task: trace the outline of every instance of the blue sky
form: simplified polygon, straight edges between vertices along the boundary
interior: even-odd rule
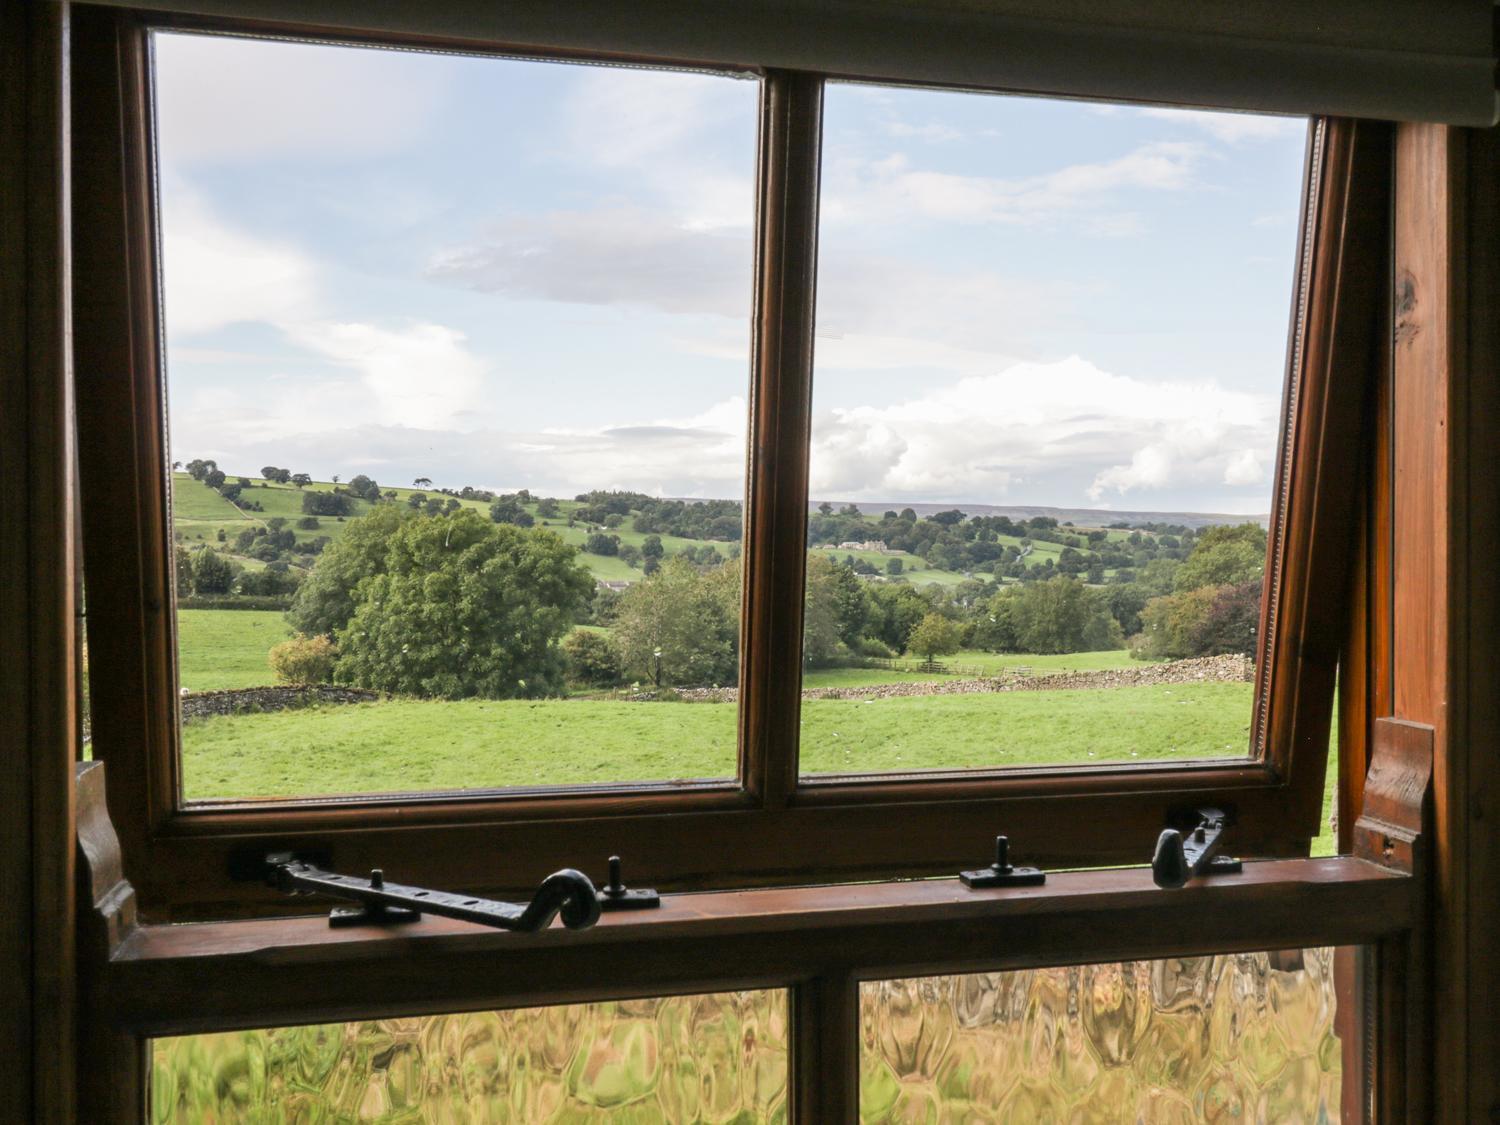
[[[155,39],[170,409],[174,458],[213,457],[234,473],[273,463],[320,476],[365,472],[388,484],[433,481],[566,495],[599,486],[671,495],[738,496],[743,492],[751,303],[757,81],[745,78],[160,34]],[[1306,124],[1300,120],[831,84],[826,103],[812,467],[814,497],[1251,512],[1268,511],[1291,288]]]

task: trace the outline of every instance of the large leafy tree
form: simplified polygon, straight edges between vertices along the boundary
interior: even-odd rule
[[[614,632],[626,673],[650,681],[654,686],[728,684],[736,681],[738,662],[738,567],[722,566],[705,573],[680,556],[664,562],[654,574],[632,585],[620,600]]]
[[[348,493],[358,498],[373,502],[378,501],[381,497],[380,488],[376,481],[364,474],[358,474],[349,481],[346,487]]]
[[[1117,649],[1124,646],[1123,632],[1111,612],[1107,593],[1087,586],[1073,578],[1061,575],[1050,579],[1007,589],[996,598],[1008,604],[1004,611],[1013,630],[1014,644],[1019,651],[1038,653],[1060,653]]]
[[[808,665],[815,667],[828,663],[836,653],[840,638],[837,573],[843,566],[819,554],[811,554],[808,560],[804,593],[803,646],[803,657]]]
[[[1175,591],[1182,592],[1208,586],[1237,585],[1258,580],[1263,573],[1267,547],[1266,530],[1256,523],[1245,523],[1240,525],[1211,527],[1199,536],[1191,554],[1175,573],[1174,580]]]
[[[493,524],[473,511],[461,511],[444,518],[406,517],[386,538],[381,570],[355,584],[353,616],[335,635],[340,653],[334,676],[339,682],[422,697],[503,699],[556,694],[563,689],[565,661],[558,642],[567,633],[594,586],[589,572],[575,562],[576,551],[553,532]]]
[[[909,636],[916,626],[932,608],[931,603],[909,584],[880,584],[869,589],[869,611],[866,632],[899,653],[906,650]]]
[[[950,654],[959,650],[960,644],[960,626],[941,613],[927,613],[912,631],[908,639],[909,650],[919,653],[928,664],[932,663],[936,656]]]
[[[350,523],[342,537],[325,550],[310,575],[298,590],[287,616],[294,631],[311,636],[320,634],[330,637],[348,624],[356,609],[355,591],[360,582],[384,572],[389,538],[413,515],[396,507],[379,506],[368,515]]]

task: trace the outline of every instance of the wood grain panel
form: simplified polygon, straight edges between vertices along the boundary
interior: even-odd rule
[[[0,543],[0,702],[0,882],[6,897],[0,929],[0,1021],[6,1048],[0,1055],[0,1085],[7,1109],[34,1121],[69,1121],[74,1115],[74,1023],[72,765],[77,753],[73,424],[68,309],[67,4],[7,3],[0,12],[0,255],[0,508],[6,515]]]
[[[743,637],[742,776],[749,791],[771,808],[784,806],[796,785],[800,698],[800,671],[806,551],[806,526],[819,168],[821,141],[821,78],[772,70],[765,77],[761,120],[754,370]]]
[[[107,1019],[138,1034],[171,1034],[218,1028],[475,1009],[721,988],[795,985],[837,966],[859,979],[1324,944],[1364,944],[1401,932],[1410,922],[1411,878],[1351,857],[1249,863],[1242,875],[1201,879],[1176,892],[1157,889],[1147,868],[1057,873],[1042,887],[971,891],[953,879],[666,896],[661,910],[608,914],[591,930],[517,934],[434,917],[391,931],[372,927],[331,929],[323,917],[141,927],[121,948],[110,965]]]
[[[1467,881],[1462,918],[1468,952],[1467,995],[1477,1000],[1466,1006],[1467,1051],[1463,1076],[1468,1120],[1500,1121],[1500,1008],[1491,1001],[1500,994],[1500,956],[1496,955],[1495,936],[1500,930],[1500,585],[1495,572],[1500,553],[1500,321],[1495,314],[1500,307],[1500,130],[1464,130],[1466,169],[1466,274],[1468,315],[1463,318],[1467,354],[1466,377],[1454,391],[1456,501],[1453,519],[1463,534],[1456,544],[1452,604],[1455,608],[1452,744],[1466,755],[1462,795],[1467,841],[1463,871]]]

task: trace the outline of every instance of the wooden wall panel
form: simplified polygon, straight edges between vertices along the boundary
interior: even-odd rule
[[[1468,959],[1466,983],[1466,1066],[1463,1085],[1469,1099],[1464,1120],[1500,1122],[1500,980],[1500,961],[1495,936],[1500,927],[1500,575],[1500,317],[1500,130],[1463,130],[1467,227],[1465,280],[1468,314],[1463,320],[1467,377],[1457,383],[1454,396],[1455,498],[1454,518],[1463,535],[1456,545],[1452,605],[1455,609],[1451,744],[1465,759],[1460,822],[1467,837],[1463,926]]]
[[[1494,1000],[1500,979],[1493,938],[1500,916],[1500,865],[1497,796],[1500,777],[1500,614],[1496,588],[1496,561],[1500,554],[1500,385],[1496,382],[1500,339],[1495,321],[1500,289],[1500,143],[1495,132],[1404,124],[1397,138],[1393,391],[1394,467],[1392,649],[1395,715],[1435,727],[1431,956],[1430,1107],[1413,1101],[1414,1118],[1456,1122],[1500,1120],[1500,1016]]]
[[[1445,126],[1407,125],[1398,128],[1395,151],[1393,357],[1394,534],[1392,628],[1394,716],[1431,725],[1435,730],[1434,781],[1435,838],[1432,863],[1434,928],[1430,949],[1435,956],[1428,985],[1436,996],[1464,996],[1466,977],[1460,926],[1453,924],[1464,908],[1464,884],[1458,874],[1463,848],[1454,831],[1454,798],[1461,790],[1462,759],[1451,752],[1448,663],[1450,571],[1450,390],[1457,357],[1454,324],[1456,308],[1455,134]],[[1408,1108],[1420,1118],[1425,1103],[1431,1106],[1435,1120],[1461,1120],[1455,1100],[1463,1088],[1444,1081],[1443,1073],[1419,1067],[1413,1073],[1432,1073],[1431,1090],[1411,1092]],[[1429,1042],[1434,1065],[1463,1056],[1463,1022],[1440,1018],[1430,1030],[1419,1029],[1412,1042]]]
[[[67,6],[50,0],[0,4],[0,350],[0,508],[6,518],[0,540],[0,886],[5,890],[0,919],[0,1115],[43,1122],[73,1120],[72,1015],[74,1009],[72,771],[76,751],[72,404],[69,378],[67,182]]]

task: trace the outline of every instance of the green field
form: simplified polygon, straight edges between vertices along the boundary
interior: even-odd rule
[[[282,614],[276,611],[255,611],[186,609],[179,611],[180,685],[196,692],[264,685],[274,682],[267,661],[268,649],[291,634]],[[899,682],[926,682],[1018,671],[1034,675],[1138,667],[1125,650],[1055,655],[1005,654],[966,650],[944,658],[941,665],[952,670],[951,674],[871,668],[829,668],[808,670],[802,683],[805,688],[849,688]],[[579,627],[601,632],[597,627]]]
[[[276,682],[266,659],[270,648],[291,634],[281,611],[186,609],[178,611],[179,686],[192,691],[206,691],[267,685]]]
[[[226,717],[188,723],[183,730],[184,784],[189,799],[268,797],[366,792],[373,776],[385,791],[555,785],[724,777],[734,775],[736,706],[583,700],[437,702],[404,700]],[[1246,748],[1252,684],[1211,683],[1110,689],[809,701],[802,705],[803,772],[816,773],[1089,763],[1240,756]],[[262,685],[274,682],[265,655],[289,630],[277,611],[181,610],[179,620],[181,685],[197,691]],[[1138,666],[1122,651],[1043,656],[965,651],[947,663],[996,671],[1024,667],[1034,674]],[[878,669],[816,669],[803,680],[806,687],[857,687],[889,682],[947,680],[943,675]],[[1331,772],[1323,816],[1326,825],[1334,790]],[[1333,845],[1326,831],[1314,854],[1327,854]]]
[[[542,701],[393,701],[213,718],[185,725],[184,780],[189,799],[367,793],[374,777],[382,791],[480,788],[713,778],[734,775],[735,705],[546,700]],[[809,701],[802,708],[803,771],[816,773],[1219,757],[1243,755],[1250,712],[1249,684],[1196,684],[1112,690],[909,697],[874,701]]]

